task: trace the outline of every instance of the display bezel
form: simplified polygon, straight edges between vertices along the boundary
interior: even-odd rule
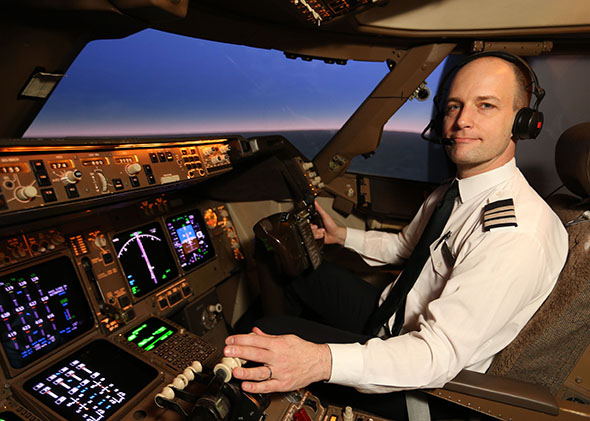
[[[84,286],[83,280],[77,264],[70,254],[66,253],[57,253],[38,260],[29,261],[25,264],[13,267],[0,273],[0,279],[22,271],[26,271],[38,266],[42,265],[65,258],[70,263],[76,278],[79,288],[79,292],[88,306],[89,314],[88,322],[88,327],[68,339],[68,341],[54,348],[50,348],[47,352],[42,354],[37,358],[28,362],[21,367],[14,367],[11,363],[5,351],[4,346],[0,346],[0,354],[2,358],[2,364],[6,369],[12,378],[20,373],[38,365],[65,349],[70,349],[83,338],[87,337],[97,330],[95,310]]]
[[[203,215],[200,209],[196,207],[193,207],[162,218],[166,233],[169,239],[171,249],[180,269],[184,273],[188,273],[203,266],[204,265],[216,259],[217,255],[208,226],[204,220]],[[168,227],[169,220],[181,217],[189,214],[194,214],[197,222],[201,224],[203,233],[205,237],[205,240],[210,247],[211,254],[197,263],[191,266],[183,266],[182,262],[174,243],[175,241]]]
[[[154,292],[171,285],[181,275],[175,255],[167,234],[167,230],[162,227],[162,222],[158,219],[146,222],[130,228],[119,230],[109,235],[111,244],[114,250],[117,263],[123,275],[123,279],[127,288],[132,296],[134,301],[138,301],[144,299],[154,293]],[[118,255],[120,251],[116,244],[115,239],[124,234],[130,234],[138,230],[152,225],[156,226],[160,231],[162,235],[162,240],[169,255],[172,268],[177,272],[172,276],[166,282],[160,283],[154,287],[140,294],[134,294],[132,285],[130,285],[128,278],[131,274],[127,273],[124,265]]]
[[[5,409],[5,410],[0,411],[0,421],[25,421],[25,418],[23,418],[15,412],[9,409]]]
[[[134,393],[119,407],[114,412],[109,415],[108,419],[118,419],[122,412],[131,407],[135,406],[139,400],[143,399],[147,392],[152,391],[156,383],[161,381],[159,369],[143,360],[138,356],[115,343],[104,338],[97,338],[85,342],[74,351],[69,353],[59,360],[55,360],[45,365],[30,376],[18,382],[17,388],[26,400],[55,419],[69,419],[58,412],[51,406],[47,404],[35,394],[31,393],[29,385],[61,365],[66,361],[83,354],[94,344],[99,343],[106,344],[116,351],[117,355],[132,361],[136,364],[142,366],[142,370],[134,370],[135,375],[139,374],[143,376],[143,383],[142,387],[135,388]],[[111,374],[110,381],[113,377],[113,373],[120,371],[120,366],[128,367],[128,364],[112,364],[114,355],[111,353],[103,353],[105,357],[106,361],[104,361],[105,367],[114,366]],[[137,378],[126,374],[122,378],[127,378],[136,382]],[[97,361],[92,358],[92,362]]]

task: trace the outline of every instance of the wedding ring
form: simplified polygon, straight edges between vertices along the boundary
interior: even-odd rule
[[[269,365],[265,365],[268,369],[269,370],[269,374],[267,378],[262,381],[267,381],[272,379],[273,375],[271,367]]]

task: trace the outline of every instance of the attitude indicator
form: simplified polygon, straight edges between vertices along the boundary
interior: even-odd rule
[[[139,298],[170,281],[178,276],[178,271],[169,247],[165,239],[163,231],[158,223],[153,223],[138,228],[117,234],[111,238],[133,296]]]

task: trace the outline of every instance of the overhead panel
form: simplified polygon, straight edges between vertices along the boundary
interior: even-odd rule
[[[358,9],[365,8],[381,1],[375,0],[289,0],[308,22],[318,24],[318,25],[329,22],[333,19],[347,14]]]

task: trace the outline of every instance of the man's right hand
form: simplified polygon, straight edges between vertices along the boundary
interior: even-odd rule
[[[316,200],[315,203],[315,208],[321,217],[323,222],[324,227],[321,228],[314,224],[310,224],[315,239],[324,239],[324,244],[337,244],[344,245],[346,237],[346,227],[342,227],[336,224],[332,217],[322,208]]]

